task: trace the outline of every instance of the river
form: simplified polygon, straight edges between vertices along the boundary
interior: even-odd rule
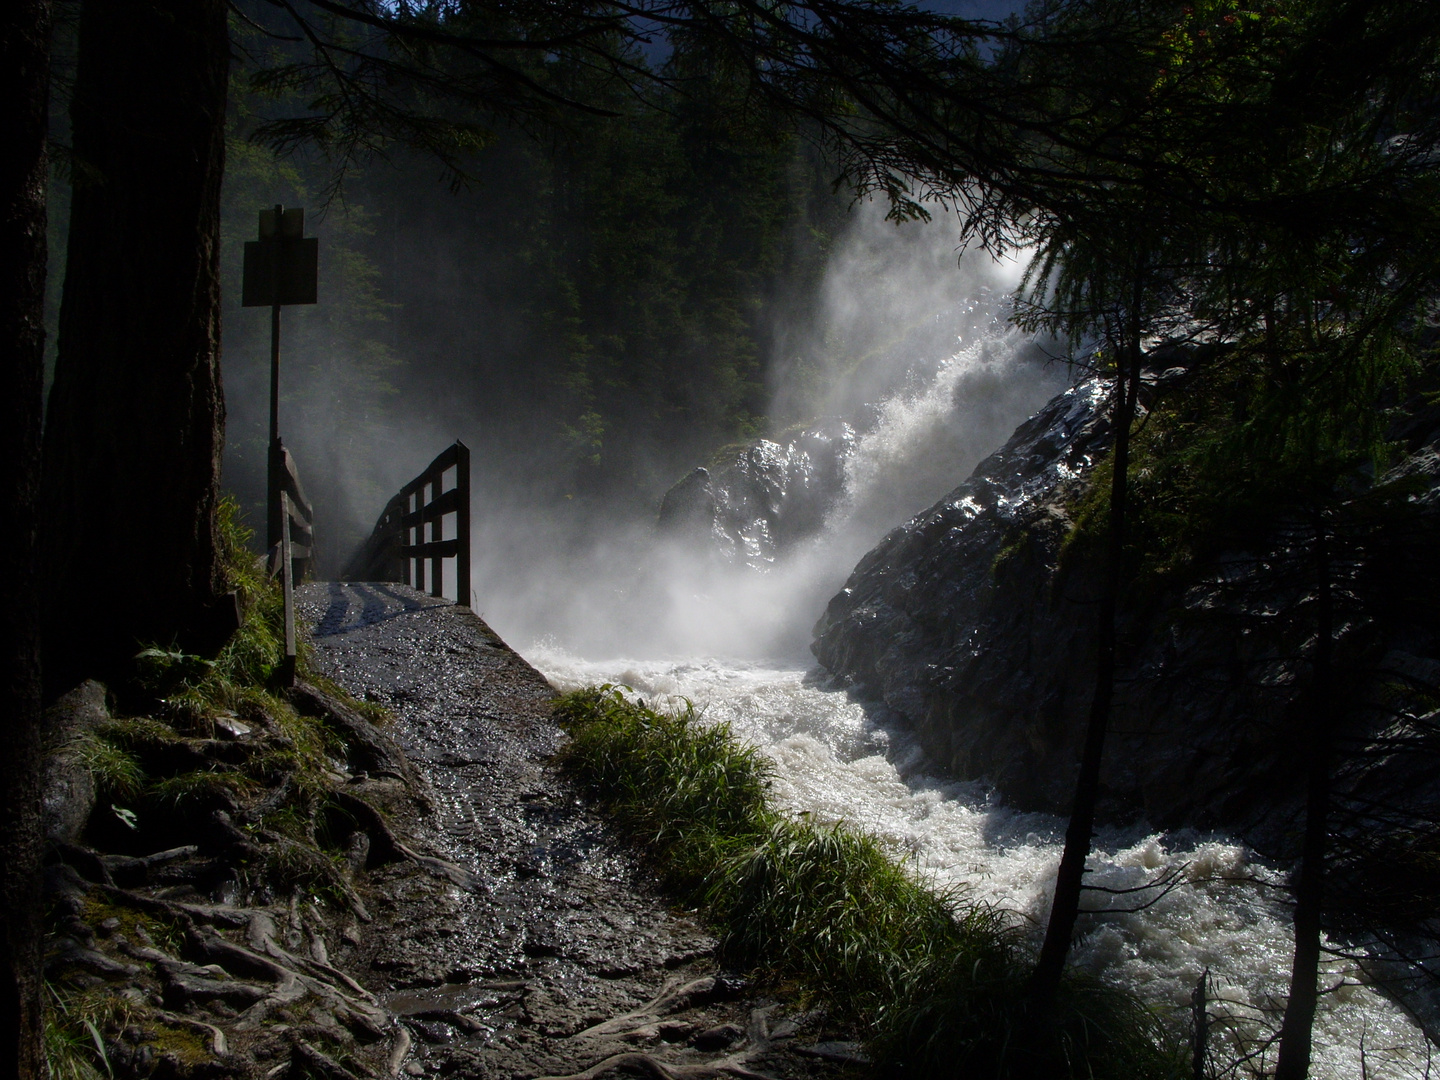
[[[937,888],[1003,908],[1038,940],[1050,901],[1065,823],[1061,818],[1009,809],[982,782],[956,782],[935,776],[897,719],[835,687],[809,656],[809,629],[859,557],[884,533],[953,488],[1024,419],[1066,383],[1066,371],[1035,362],[1036,346],[1007,326],[1004,296],[983,290],[949,312],[962,323],[956,354],[903,383],[880,402],[846,463],[846,489],[821,534],[767,568],[732,566],[631,533],[625,542],[597,543],[589,558],[521,570],[485,604],[485,617],[560,689],[618,683],[662,710],[691,700],[709,721],[724,721],[775,762],[774,796],[785,809],[872,832]],[[1192,993],[1206,971],[1214,1063],[1236,1076],[1257,1075],[1274,1065],[1266,1034],[1277,1030],[1289,974],[1292,940],[1284,868],[1266,864],[1233,837],[1185,831],[1160,833],[1139,827],[1099,832],[1088,882],[1118,892],[1091,892],[1077,934],[1072,961],[1104,980],[1123,985],[1188,1027]],[[1402,1007],[1371,986],[1361,962],[1333,958],[1326,966],[1311,1076],[1328,1080],[1428,1076],[1428,1043]],[[543,589],[520,578],[545,575]]]

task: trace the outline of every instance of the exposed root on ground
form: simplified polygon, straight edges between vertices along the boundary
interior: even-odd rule
[[[541,1077],[536,1080],[595,1080],[609,1073],[624,1069],[643,1072],[660,1080],[719,1080],[723,1078],[739,1078],[743,1080],[772,1080],[772,1078],[748,1069],[738,1062],[728,1059],[716,1063],[683,1065],[664,1062],[647,1053],[626,1052],[608,1057],[582,1072],[561,1076]]]

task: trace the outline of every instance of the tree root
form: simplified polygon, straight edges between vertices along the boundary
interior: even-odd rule
[[[749,1044],[747,1050],[704,1063],[682,1064],[667,1062],[647,1053],[630,1050],[612,1054],[582,1072],[560,1077],[545,1077],[538,1080],[593,1080],[608,1071],[622,1069],[641,1070],[658,1080],[712,1080],[724,1077],[745,1080],[770,1080],[766,1076],[749,1068],[747,1062],[793,1032],[794,1024],[784,1024],[772,1034],[767,1020],[772,1007],[751,1010],[746,1034]],[[636,1009],[579,1032],[572,1039],[602,1040],[600,1050],[605,1043],[635,1037],[655,1037],[657,1022],[662,1018],[708,1002],[716,995],[717,979],[709,976],[683,983],[672,981],[655,998]]]
[[[316,1048],[303,1040],[296,1039],[292,1047],[292,1063],[297,1066],[299,1074],[328,1080],[361,1080],[356,1074]]]
[[[662,1017],[708,1001],[715,991],[716,979],[708,976],[682,984],[671,982],[651,1001],[628,1013],[617,1016],[578,1033],[571,1038],[596,1038],[606,1036],[622,1036],[644,1027]]]
[[[739,1078],[743,1080],[771,1080],[771,1078],[746,1068],[737,1061],[726,1059],[717,1063],[680,1065],[663,1062],[647,1053],[627,1052],[610,1056],[581,1072],[562,1076],[541,1077],[536,1080],[596,1080],[609,1071],[623,1069],[639,1070],[658,1080],[720,1080],[724,1078]]]
[[[218,1057],[226,1057],[229,1052],[227,1039],[223,1031],[214,1025],[190,1017],[158,1009],[153,1013],[156,1018],[172,1026],[184,1027],[203,1032],[210,1037],[211,1052]]]
[[[387,1071],[389,1076],[393,1078],[398,1077],[406,1059],[413,1045],[413,1039],[404,1024],[396,1024],[396,1031],[387,1060]]]

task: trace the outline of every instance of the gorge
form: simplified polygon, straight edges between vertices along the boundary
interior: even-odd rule
[[[1087,618],[1094,571],[1075,536],[1092,471],[1108,452],[1104,380],[1082,376],[1045,401],[1067,373],[1035,362],[1034,346],[1004,324],[1002,300],[976,341],[848,426],[837,420],[729,451],[680,481],[666,497],[654,546],[632,583],[607,582],[610,622],[515,643],[559,689],[618,682],[655,707],[693,702],[707,718],[726,722],[776,762],[776,793],[790,810],[874,832],[936,886],[1001,907],[1034,933],[1048,908],[1088,690]],[[1132,989],[1183,1026],[1197,980],[1209,978],[1218,1062],[1257,1053],[1276,1026],[1291,944],[1286,885],[1302,782],[1295,753],[1305,630],[1278,616],[1303,599],[1274,551],[1226,552],[1168,594],[1138,592],[1127,607],[1123,713],[1106,759],[1104,824],[1091,863],[1092,877],[1075,958],[1087,972]],[[1421,1075],[1438,1014],[1415,926],[1367,903],[1407,874],[1374,815],[1347,819],[1367,840],[1342,859],[1336,892],[1346,913],[1333,924],[1314,1075],[1338,1078],[1367,1075]],[[1340,786],[1353,805],[1382,805],[1397,839],[1437,801],[1424,710],[1396,699],[1434,684],[1436,644],[1407,598],[1424,597],[1434,529],[1423,527],[1365,552],[1348,580],[1384,618],[1356,619],[1349,662],[1369,680],[1346,732],[1356,748]],[[902,500],[895,478],[936,446],[935,432],[993,427],[996,411],[1020,426],[1000,450],[980,461],[979,438],[931,472],[970,477],[874,543],[876,520]],[[1434,409],[1406,413],[1406,458],[1391,465],[1421,521],[1432,522],[1440,490]],[[1152,355],[1146,405],[1184,394],[1196,351],[1163,348]],[[1235,583],[1268,590],[1268,625],[1235,628]],[[638,638],[626,636],[625,598],[639,599],[655,619]]]

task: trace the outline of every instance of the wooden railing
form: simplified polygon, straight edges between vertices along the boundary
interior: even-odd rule
[[[424,471],[404,486],[387,504],[372,533],[347,564],[341,576],[349,581],[398,581],[425,591],[428,576],[430,594],[443,597],[443,559],[455,558],[457,604],[470,606],[470,474],[469,449],[459,440],[442,452]],[[455,536],[442,540],[445,517],[455,514]],[[444,475],[454,469],[454,487],[445,488]]]
[[[297,652],[294,607],[294,585],[303,580],[314,559],[313,509],[303,490],[293,458],[277,438],[272,448],[269,520],[271,540],[269,571],[272,577],[279,575],[282,581],[284,602],[284,655],[279,678],[283,685],[293,685]]]
[[[314,555],[313,509],[303,490],[293,456],[277,438],[271,449],[272,463],[268,515],[268,545],[270,550],[272,576],[279,571],[276,549],[280,541],[283,524],[287,519],[289,524],[293,581],[302,581],[313,565]],[[288,496],[288,511],[282,509],[282,496]]]

